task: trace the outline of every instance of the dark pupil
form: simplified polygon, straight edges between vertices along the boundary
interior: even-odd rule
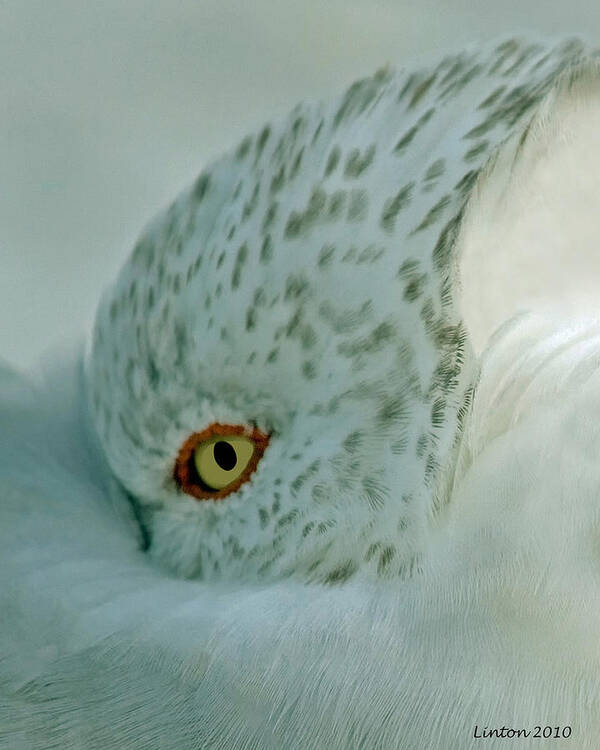
[[[236,452],[230,443],[223,441],[219,441],[214,444],[213,452],[215,460],[219,467],[226,471],[233,469],[235,467],[237,460]]]

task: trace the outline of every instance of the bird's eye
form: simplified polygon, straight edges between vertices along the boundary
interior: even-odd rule
[[[182,445],[176,462],[174,474],[175,480],[183,491],[198,499],[219,499],[235,491],[248,480],[256,468],[269,442],[269,436],[256,428],[252,429],[239,425],[226,425],[215,423],[202,432],[192,434]]]
[[[254,452],[254,444],[251,439],[243,436],[233,436],[228,438],[222,437],[210,439],[198,445],[194,452],[194,461],[198,476],[207,487],[213,490],[221,490],[236,481],[246,468]]]

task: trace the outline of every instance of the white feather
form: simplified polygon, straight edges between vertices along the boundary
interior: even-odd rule
[[[468,296],[480,280],[464,272],[463,305],[472,336],[481,314],[482,359],[466,368],[476,385],[475,400],[454,446],[454,421],[442,437],[440,484],[449,501],[422,517],[405,549],[420,549],[420,566],[411,577],[375,576],[362,556],[358,535],[337,540],[344,554],[355,553],[361,574],[335,586],[303,580],[305,562],[288,537],[287,559],[302,575],[242,576],[232,561],[228,576],[183,581],[163,567],[170,555],[179,556],[180,572],[193,572],[194,555],[208,543],[198,507],[158,480],[173,464],[167,452],[163,468],[153,465],[152,442],[133,448],[115,427],[105,430],[89,392],[98,382],[107,412],[130,415],[127,391],[110,363],[141,337],[128,317],[116,334],[108,327],[110,297],[101,309],[99,327],[111,335],[83,355],[80,350],[62,352],[31,376],[0,368],[0,748],[9,750],[259,748],[477,748],[486,729],[530,732],[516,740],[521,748],[538,746],[535,727],[572,728],[570,739],[546,740],[556,747],[597,748],[600,731],[599,551],[600,513],[600,322],[593,318],[566,323],[564,316],[523,315],[503,325],[488,341],[490,330],[519,307],[495,312],[485,294]],[[509,140],[484,174],[468,209],[460,240],[473,269],[489,238],[510,227],[505,217],[489,232],[495,197],[513,174],[502,169],[518,142]],[[366,515],[352,486],[336,495],[335,512],[361,522],[396,539],[394,503],[411,480],[425,502],[433,493],[417,469],[403,477],[388,461],[381,466],[398,480],[380,515]],[[194,403],[176,367],[160,402],[140,402],[150,418],[169,401],[190,421],[165,432],[174,445],[197,419],[213,419],[221,408],[243,417],[248,404]],[[163,543],[172,534],[175,541],[153,557],[142,551],[137,521],[122,482],[152,508],[163,502]],[[165,364],[176,347],[149,313],[147,347]],[[297,382],[286,361],[276,387],[313,396],[310,384]],[[237,498],[214,517],[228,528],[249,506]],[[359,466],[370,469],[387,443],[374,433]],[[348,426],[336,424],[318,436],[325,454]],[[257,486],[268,495],[277,463],[264,464]],[[213,356],[225,367],[227,348],[208,338]],[[348,290],[360,294],[363,269],[348,275]],[[383,278],[376,304],[396,303]],[[427,338],[422,343],[420,373],[431,367]],[[136,363],[131,366],[131,394],[144,379]],[[591,213],[575,201],[577,212],[592,226]],[[127,270],[113,294],[130,288]],[[490,737],[485,747],[505,747],[505,739]],[[254,538],[260,531],[250,523],[239,532]],[[369,412],[345,413],[348,424]],[[408,432],[417,437],[418,409]],[[245,501],[262,498],[250,485]],[[217,217],[218,194],[207,210]],[[390,365],[374,355],[373,369]],[[150,231],[160,234],[169,214]],[[288,417],[273,406],[282,426]],[[149,436],[160,447],[161,432]]]

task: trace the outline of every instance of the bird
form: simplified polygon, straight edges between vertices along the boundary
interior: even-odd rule
[[[596,748],[599,725],[598,475],[600,328],[592,306],[577,316],[554,304],[566,288],[583,299],[586,281],[568,279],[569,265],[551,294],[544,269],[564,252],[583,262],[594,253],[600,78],[599,52],[582,41],[521,37],[478,43],[420,66],[381,69],[329,100],[299,104],[286,117],[266,124],[215,161],[145,228],[114,283],[102,294],[92,334],[82,347],[62,351],[33,373],[0,368],[0,613],[0,746],[11,748],[469,748],[517,737],[524,748],[552,739],[557,747]]]

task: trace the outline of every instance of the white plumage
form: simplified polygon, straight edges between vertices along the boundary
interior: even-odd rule
[[[297,107],[285,122],[267,127],[210,168],[146,232],[99,311],[93,344],[28,378],[4,368],[0,375],[0,746],[11,748],[470,748],[490,729],[526,730],[519,747],[536,747],[535,726],[571,727],[571,737],[549,740],[556,747],[595,748],[600,730],[597,459],[600,439],[600,327],[594,318],[566,323],[563,314],[526,315],[504,322],[526,303],[541,310],[554,295],[535,270],[550,237],[549,260],[577,245],[582,264],[595,238],[599,65],[581,45],[510,41],[451,57],[423,71],[376,74],[329,104]],[[183,439],[213,422],[255,423],[272,438],[252,480],[223,500],[197,502],[178,488],[172,469]],[[508,273],[501,305],[493,302],[495,259],[500,252],[529,283],[512,290]]]

